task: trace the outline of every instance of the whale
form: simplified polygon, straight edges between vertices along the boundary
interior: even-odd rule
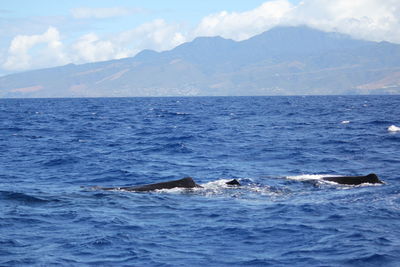
[[[201,188],[203,187],[197,184],[196,184],[192,177],[186,177],[181,179],[163,182],[151,184],[135,186],[121,187],[95,187],[95,189],[107,190],[108,191],[116,190],[136,192],[146,192],[165,189],[181,188],[185,188],[189,189],[194,188]],[[231,186],[237,186],[241,184],[235,179],[232,180],[225,183],[228,185]]]
[[[134,186],[118,187],[91,187],[95,189],[110,191],[116,190],[120,191],[141,192],[146,192],[165,189],[182,188],[190,189],[197,188],[202,188],[202,186],[198,184],[190,177],[185,177],[185,178],[163,182],[150,184]],[[322,180],[333,182],[340,184],[347,185],[359,185],[364,183],[375,184],[383,184],[376,174],[372,173],[364,176],[340,176],[326,177],[322,177]],[[224,183],[231,187],[236,187],[241,185],[237,178]]]
[[[233,186],[240,186],[241,185],[237,179],[233,179],[233,180],[226,182],[226,185]]]
[[[186,177],[181,179],[163,182],[151,184],[135,186],[119,187],[100,188],[98,189],[107,190],[120,190],[125,191],[142,192],[158,190],[164,189],[183,188],[197,188],[201,187],[200,185],[196,184],[192,177]]]
[[[350,185],[357,185],[365,183],[376,184],[382,184],[383,182],[379,179],[377,175],[373,173],[371,173],[365,176],[347,176],[327,177],[323,177],[322,179],[326,181],[334,182],[339,184]]]

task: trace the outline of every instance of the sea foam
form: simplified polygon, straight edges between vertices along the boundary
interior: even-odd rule
[[[390,126],[386,129],[390,132],[399,132],[400,131],[400,127],[394,126],[396,125],[392,125]]]
[[[323,177],[332,177],[337,176],[339,175],[321,174],[301,174],[303,175],[291,176],[287,176],[286,178],[290,180],[304,181],[317,180],[322,180]]]

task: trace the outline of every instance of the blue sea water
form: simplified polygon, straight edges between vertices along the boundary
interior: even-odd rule
[[[400,126],[400,96],[309,96],[305,97],[229,97],[161,98],[47,99],[0,99],[0,266],[288,266],[400,266],[400,132],[387,130],[390,125]],[[205,188],[189,190],[175,189],[144,193],[95,190],[92,186],[116,187],[152,183],[181,178],[190,176]],[[321,181],[323,175],[364,175],[375,172],[386,184],[380,185],[345,186]],[[243,185],[238,188],[228,188],[223,182],[236,177]]]

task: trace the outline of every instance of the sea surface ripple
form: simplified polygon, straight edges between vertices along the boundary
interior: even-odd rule
[[[170,98],[25,99],[0,99],[0,266],[205,266],[390,266],[400,266],[400,130],[400,96],[308,96],[304,97],[218,97]],[[93,186],[111,187],[137,185],[182,178],[190,176],[205,188],[190,190],[176,189],[145,193],[95,190]],[[329,175],[364,175],[374,172],[386,183],[379,185],[344,186],[321,181],[321,177]],[[236,177],[244,186],[237,188],[227,187],[223,182]]]

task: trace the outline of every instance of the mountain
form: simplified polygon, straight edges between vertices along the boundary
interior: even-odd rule
[[[0,97],[82,97],[145,96],[203,96],[226,95],[289,95],[328,94],[400,94],[400,45],[384,42],[373,42],[353,39],[349,36],[337,33],[328,33],[305,27],[278,27],[246,40],[238,42],[220,37],[200,37],[179,46],[169,51],[159,52],[144,50],[134,57],[116,60],[78,65],[71,64],[59,67],[24,72],[0,77]]]

